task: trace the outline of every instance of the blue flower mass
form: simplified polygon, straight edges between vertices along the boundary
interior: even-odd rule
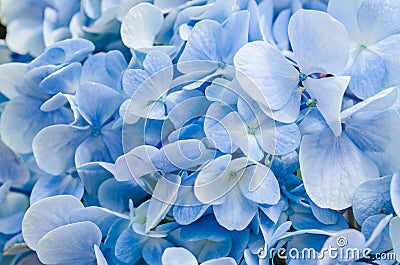
[[[0,43],[0,265],[137,265],[195,265],[340,264],[400,264],[400,0],[0,0],[0,18],[3,38]]]

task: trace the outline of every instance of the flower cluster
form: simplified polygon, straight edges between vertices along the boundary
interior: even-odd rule
[[[0,0],[0,18],[7,31],[0,45],[0,258],[0,264],[54,264],[245,265],[260,265],[282,262],[289,264],[345,264],[378,262],[382,254],[393,254],[385,264],[398,264],[400,260],[400,116],[400,74],[400,2],[396,0],[172,0],[168,1],[156,0]],[[306,249],[319,255],[294,256],[292,250],[300,251]],[[353,255],[327,255],[326,249],[334,249]]]

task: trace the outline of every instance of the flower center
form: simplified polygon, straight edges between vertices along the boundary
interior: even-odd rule
[[[166,102],[166,98],[167,97],[164,96],[160,97],[157,101],[161,104],[165,104]]]
[[[317,103],[317,99],[313,98],[311,98],[307,100],[306,105],[309,107],[315,107]]]
[[[255,135],[256,134],[256,130],[258,129],[254,128],[248,128],[248,134],[251,135]]]
[[[367,45],[366,41],[362,41],[360,45],[360,46],[362,49],[366,49],[368,47],[368,43]]]
[[[101,133],[101,132],[100,128],[96,127],[93,127],[92,130],[92,135],[96,137],[100,135]]]
[[[222,60],[218,62],[218,66],[219,68],[224,69],[225,68],[227,64]]]
[[[307,75],[303,73],[300,72],[299,75],[299,81],[302,82],[306,80],[307,79]]]

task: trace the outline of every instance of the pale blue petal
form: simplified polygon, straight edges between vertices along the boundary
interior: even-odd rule
[[[233,145],[233,140],[231,137],[230,133],[225,126],[221,123],[221,119],[222,119],[232,111],[232,107],[227,106],[219,103],[213,103],[209,107],[205,116],[204,127],[204,131],[207,137],[209,137],[213,142],[216,148],[218,148],[221,152],[226,153],[232,153],[238,148]]]
[[[81,180],[80,179],[69,174],[66,175],[56,176],[49,175],[45,175],[41,176],[35,184],[32,190],[30,198],[30,203],[32,204],[42,199],[53,196],[58,195],[72,195],[81,200],[84,192],[84,188]]]
[[[96,260],[96,256],[94,252],[94,245],[100,245],[102,236],[99,228],[93,222],[79,222],[81,223],[68,224],[55,229],[46,234],[37,244],[37,253],[41,262],[49,264],[66,264],[87,265]]]
[[[321,208],[316,205],[310,200],[309,199],[310,206],[313,214],[317,220],[324,224],[328,224],[327,225],[331,224],[335,224],[339,221],[342,216],[338,212],[325,208]]]
[[[274,1],[272,0],[265,0],[258,4],[260,31],[261,29],[262,39],[271,43],[275,43],[272,34],[272,27],[274,12]]]
[[[15,97],[19,95],[20,94],[17,89],[17,81],[23,76],[24,76],[27,70],[27,64],[23,63],[7,63],[9,64],[4,64],[0,65],[0,81],[2,85],[1,84],[0,92],[5,96],[10,99]]]
[[[120,182],[114,179],[113,177],[102,182],[98,190],[98,198],[100,205],[114,211],[123,212],[129,212],[129,200],[133,200],[134,205],[139,205],[149,194],[140,186],[136,184],[133,180],[129,181]]]
[[[190,169],[203,164],[212,159],[215,154],[215,150],[209,149],[206,147],[202,141],[194,139],[187,140],[182,140],[172,143],[168,144],[164,146],[159,150],[165,155],[167,160],[175,166],[175,167],[183,169]]]
[[[330,0],[328,4],[328,13],[341,22],[345,27],[349,35],[349,38],[356,41],[362,41],[361,38],[357,21],[357,15],[358,9],[363,0],[352,1],[344,0]]]
[[[229,230],[242,230],[246,228],[257,213],[258,205],[244,197],[238,187],[234,187],[229,193],[224,203],[219,205],[214,205],[213,207],[215,216],[219,224],[228,229]]]
[[[370,0],[365,0],[360,6],[357,13],[357,21],[364,38],[367,43],[373,43],[382,39],[390,35],[400,33],[400,21],[397,19],[400,14],[400,2],[396,1]]]
[[[288,30],[287,32],[290,16],[291,18],[291,10],[287,9],[280,12],[279,13],[274,22],[273,28],[272,28],[275,39],[276,42],[279,49],[284,50],[288,50],[289,48],[289,43]]]
[[[205,263],[201,263],[201,265],[237,265],[236,261],[233,258],[229,257],[226,257],[222,258],[214,259],[204,262]]]
[[[81,84],[76,93],[76,102],[78,109],[81,114],[91,125],[96,126],[101,126],[116,112],[123,101],[122,97],[119,93],[112,89],[106,86],[99,83],[85,83]],[[105,101],[108,104],[104,104]]]
[[[0,182],[4,183],[8,181],[11,183],[24,183],[28,181],[30,176],[28,169],[24,162],[22,158],[6,145],[0,140],[0,166],[1,170],[0,175]]]
[[[211,72],[218,68],[218,63],[222,56],[222,44],[219,39],[223,36],[223,28],[218,22],[210,20],[204,20],[197,23],[192,30],[190,34],[184,50],[178,61],[178,69],[183,73],[187,73],[199,71]]]
[[[261,164],[257,164],[247,168],[239,183],[239,187],[243,195],[248,199],[258,203],[265,204],[273,205],[279,202],[280,196],[280,190],[278,182],[275,177],[271,169]]]
[[[59,109],[65,105],[67,102],[68,104],[68,100],[66,96],[60,92],[58,93],[47,100],[40,106],[40,110],[44,112],[48,112],[55,111]]]
[[[268,120],[262,123],[260,129],[259,134],[257,134],[257,139],[259,143],[266,152],[270,154],[281,155],[287,154],[295,150],[299,146],[301,137],[300,132],[298,126],[294,123],[290,124],[286,124],[278,122],[272,120]]]
[[[166,215],[169,210],[175,202],[178,192],[179,186],[181,182],[181,177],[174,175],[168,175],[158,180],[156,185],[149,204],[147,212],[146,225],[146,231],[148,232],[158,224]]]
[[[373,241],[369,244],[369,248],[373,249],[375,253],[382,252],[392,249],[392,245],[390,241],[389,231],[389,227],[384,219],[389,217],[384,214],[378,214],[368,217],[362,224],[361,231],[365,237],[365,238],[369,238],[373,237]],[[381,222],[385,222],[384,228],[378,233],[374,234],[374,230],[379,227]]]
[[[212,161],[211,161],[204,166],[199,173],[195,181],[194,190],[195,195],[198,200],[203,203],[208,204],[213,204],[220,203],[221,200],[224,200],[225,195],[237,184],[237,179],[229,179],[229,166],[231,162],[231,155],[225,155],[219,157]],[[247,163],[243,163],[244,166]]]
[[[249,21],[250,17],[248,11],[239,11],[234,13],[223,23],[224,32],[223,36],[219,36],[222,37],[222,49],[223,49],[220,60],[222,59],[224,62],[230,65],[233,63],[233,59],[238,50],[248,42]]]
[[[343,120],[345,120],[354,114],[358,112],[365,111],[381,111],[391,107],[395,102],[398,95],[398,89],[394,87],[395,88],[388,88],[383,90],[377,94],[346,109],[342,111],[341,116]]]
[[[99,161],[110,162],[114,161],[110,155],[108,149],[105,145],[104,141],[102,139],[103,137],[90,136],[85,139],[76,149],[75,156],[75,167],[80,168],[87,163]]]
[[[96,258],[97,265],[108,265],[108,264],[103,254],[98,246],[99,245],[94,245],[94,249]]]
[[[381,175],[393,174],[400,166],[400,157],[396,156],[400,146],[400,139],[396,133],[400,127],[400,117],[398,112],[390,109],[388,110],[374,113],[366,112],[359,112],[346,119],[346,128],[345,130],[350,138],[357,146],[357,147],[372,159],[378,167]]]
[[[165,53],[160,51],[154,50],[155,51],[150,51],[146,56],[145,60],[143,62],[143,66],[147,74],[150,76],[157,73],[162,70],[167,68],[171,68],[172,67],[172,63],[170,57]],[[163,84],[163,81],[160,81],[160,84]],[[169,81],[169,77],[168,80],[166,81]]]
[[[157,170],[153,164],[151,157],[155,155],[159,150],[152,146],[143,145],[135,148],[125,155],[118,158],[115,164],[115,173],[114,173],[116,180],[121,181],[126,181],[134,179],[137,181],[142,176],[156,172]]]
[[[59,65],[65,63],[69,63],[82,61],[85,58],[95,49],[93,43],[85,39],[78,39],[69,39],[58,42],[46,48],[46,50],[38,57],[29,64],[30,70],[39,66],[50,65]]]
[[[206,112],[211,102],[207,100],[204,96],[194,96],[191,98],[189,98],[175,105],[173,109],[169,111],[168,116],[169,120],[174,124],[175,128],[181,128],[182,126],[193,118],[197,118],[203,116]]]
[[[391,202],[396,213],[399,214],[400,212],[400,171],[395,171],[397,172],[393,175],[390,188],[390,192]]]
[[[367,217],[378,214],[382,214],[386,213],[388,214],[393,212],[393,208],[391,204],[390,197],[390,185],[392,177],[391,176],[388,176],[368,181],[362,184],[356,189],[353,200],[353,210],[354,216],[356,220],[361,226]]]
[[[44,47],[41,24],[39,20],[29,17],[20,17],[22,18],[15,19],[7,24],[7,32],[6,41],[7,45],[11,50],[16,52],[20,54],[25,54],[29,53],[33,56],[39,56],[42,51],[43,51]]]
[[[126,46],[133,49],[137,49],[149,47],[153,46],[153,43],[157,34],[160,30],[164,22],[163,14],[160,9],[153,5],[148,3],[140,3],[129,10],[125,16],[122,22],[121,29],[121,37],[123,41]]]
[[[58,196],[52,197],[41,200],[31,206],[27,211],[23,220],[22,227],[22,233],[27,244],[32,250],[36,250],[39,240],[50,231],[56,228],[69,223],[69,215],[76,210],[84,207],[80,201],[76,197],[69,195],[60,195]]]
[[[354,59],[350,68],[345,70],[347,74],[348,72],[351,77],[351,80],[349,86],[350,90],[358,97],[362,99],[366,99],[374,95],[380,91],[385,80],[387,72],[385,64],[385,60],[377,54],[366,49],[359,51]]]
[[[115,50],[107,53],[98,53],[93,56],[88,58],[85,62],[82,69],[81,78],[81,83],[92,82],[97,82],[112,88],[119,88],[123,72],[127,66],[127,64],[121,52]]]
[[[236,76],[243,89],[255,100],[259,102],[265,102],[264,104],[275,110],[282,108],[289,100],[299,81],[299,73],[283,56],[280,51],[266,42],[258,41],[244,45],[234,57],[234,64],[238,71],[243,74]]]
[[[48,126],[59,123],[67,123],[72,121],[72,114],[65,108],[60,109],[59,111],[51,112],[41,112],[40,107],[43,102],[44,101],[33,98],[23,97],[17,97],[10,101],[6,106],[1,116],[1,136],[3,141],[15,151],[21,153],[28,153],[32,152],[32,141],[39,131],[45,127]]]
[[[206,88],[205,93],[206,98],[211,101],[215,101],[220,102],[227,105],[232,105],[232,106],[236,104],[238,99],[238,96],[234,89],[229,86],[231,82],[225,79],[219,78],[215,78],[217,79],[214,79],[211,85]]]
[[[55,175],[59,175],[75,165],[74,160],[76,148],[90,135],[91,131],[85,128],[74,127],[67,125],[55,125],[53,126],[47,127],[39,132],[34,139],[32,144],[34,156],[39,167],[48,173]]]
[[[82,68],[82,64],[75,62],[77,63],[72,63],[62,68],[55,71],[47,76],[40,82],[39,87],[42,91],[50,95],[54,95],[60,92],[65,93],[73,94],[79,85],[79,81]]]
[[[347,33],[345,29],[341,23],[335,20],[328,14],[323,12],[311,10],[303,10],[299,10],[291,17],[288,28],[289,37],[296,59],[301,71],[307,74],[316,73],[337,73],[342,71],[346,65],[349,54],[349,47]],[[313,26],[318,24],[318,28]],[[335,36],[334,40],[331,36]]]
[[[303,137],[300,148],[300,165],[302,176],[307,193],[316,205],[322,208],[330,208],[336,210],[344,209],[351,206],[354,192],[359,185],[368,180],[374,179],[379,177],[379,173],[378,169],[372,160],[361,151],[351,140],[347,134],[343,133],[340,137],[335,137],[328,128],[324,132],[318,135],[307,135]]]
[[[400,34],[395,34],[397,35],[392,35],[386,38],[371,46],[371,50],[384,59],[385,67],[386,71],[385,74],[385,79],[383,84],[384,88],[394,86],[400,83],[400,77],[396,73],[400,66]]]
[[[173,248],[167,248],[164,252],[162,256],[162,265],[180,265],[184,264],[191,265],[198,265],[197,261],[193,254],[184,248],[181,248],[175,247]]]
[[[358,249],[362,251],[364,248],[365,243],[365,239],[363,235],[358,231],[354,229],[345,229],[328,238],[324,244],[323,248],[327,249],[331,248],[335,248],[340,249],[344,253],[348,253],[349,249]],[[340,257],[336,256],[336,258],[332,255],[325,255],[323,259],[321,260],[319,264],[335,264],[341,261],[345,262],[347,261],[351,261],[354,257],[343,255]]]
[[[400,217],[396,217],[392,219],[389,225],[389,229],[390,237],[391,238],[394,252],[396,253],[397,261],[400,262],[400,241],[398,240],[400,236]]]
[[[303,82],[310,95],[317,100],[317,108],[321,113],[325,120],[332,130],[336,137],[341,134],[341,119],[340,115],[343,97],[348,84],[350,80],[350,77],[337,76],[339,77],[334,77],[317,79],[313,79],[309,78]]]
[[[108,210],[108,209],[95,206],[90,206],[83,208],[77,209],[70,214],[70,222],[73,223],[88,221],[92,222],[97,225],[101,232],[103,236],[106,236],[111,226],[116,222],[122,219],[129,219],[128,215],[125,215],[115,212]]]

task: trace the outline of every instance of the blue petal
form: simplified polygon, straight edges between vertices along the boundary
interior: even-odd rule
[[[229,193],[224,203],[220,205],[214,205],[213,207],[215,216],[218,222],[224,227],[230,230],[242,230],[246,228],[257,213],[258,205],[244,197],[238,187],[234,187]]]
[[[146,237],[139,235],[133,231],[132,227],[128,227],[127,229],[122,232],[117,241],[115,247],[115,254],[116,258],[125,263],[132,264],[136,263],[141,257],[141,253],[142,251],[143,245],[146,241]]]
[[[396,133],[400,128],[400,117],[397,111],[389,109],[388,110],[374,113],[366,112],[361,112],[355,113],[350,117],[345,120],[347,134],[356,145],[362,151],[372,159],[378,167],[381,175],[393,174],[400,166],[400,157],[396,156],[397,152],[400,147],[400,139]]]
[[[112,89],[106,86],[99,83],[83,83],[78,89],[76,93],[76,103],[78,107],[79,111],[82,115],[91,125],[96,126],[101,126],[116,112],[123,101],[122,97],[119,93]],[[104,104],[105,101],[108,104]]]
[[[81,61],[89,55],[95,48],[93,44],[89,41],[85,39],[69,39],[58,42],[46,48],[46,50],[38,57],[29,64],[30,69],[40,66],[47,65],[57,65],[65,63],[77,62]]]
[[[75,127],[67,125],[55,125],[53,126],[47,127],[39,132],[34,139],[32,144],[34,156],[39,167],[46,172],[54,175],[58,175],[64,173],[68,169],[75,165],[74,160],[75,152],[78,147],[91,133],[88,129],[84,128]]]
[[[354,192],[359,185],[368,180],[374,179],[379,177],[378,169],[372,160],[359,149],[351,140],[347,134],[343,134],[336,138],[328,128],[319,135],[307,135],[303,137],[300,148],[300,166],[305,187],[308,195],[320,208],[330,208],[336,210],[347,208],[351,205]]]
[[[123,212],[129,212],[129,200],[133,201],[134,205],[139,205],[147,197],[148,193],[140,186],[136,184],[133,180],[129,181],[120,182],[115,180],[113,177],[102,182],[98,190],[98,197],[100,205],[114,211]]]
[[[227,19],[223,24],[224,32],[222,42],[222,48],[223,50],[221,55],[224,62],[231,65],[233,62],[233,57],[242,46],[246,44],[248,40],[249,22],[250,16],[247,11],[239,11],[233,13],[232,16]]]
[[[114,223],[123,219],[128,219],[129,217],[125,215],[115,212],[108,210],[108,209],[95,206],[90,206],[83,208],[77,209],[70,214],[70,222],[73,223],[88,221],[92,222],[97,225],[101,232],[103,236],[106,236],[110,228]]]
[[[194,139],[187,140],[182,140],[172,143],[168,144],[164,146],[159,150],[165,155],[166,159],[176,167],[183,169],[190,169],[203,164],[212,159],[215,155],[215,151],[206,147],[202,141]]]
[[[15,151],[21,153],[28,153],[32,152],[32,141],[39,131],[45,127],[48,126],[59,123],[67,123],[72,121],[72,114],[65,108],[63,108],[58,111],[52,112],[41,112],[40,107],[43,101],[37,99],[25,97],[17,97],[10,101],[7,105],[1,116],[1,136],[3,141]]]
[[[161,264],[162,258],[162,254],[166,248],[175,247],[172,243],[167,240],[163,239],[150,239],[144,246],[142,252],[143,259],[150,265],[157,265]]]
[[[351,80],[349,86],[350,90],[358,97],[362,99],[366,99],[376,94],[382,89],[387,73],[384,59],[380,56],[374,53],[367,50],[360,50],[353,59],[352,63],[350,68],[346,69],[346,73],[351,74]]]
[[[14,183],[26,183],[29,179],[29,172],[23,160],[19,155],[14,152],[0,140],[0,166],[1,170],[0,175],[0,182],[4,183],[7,181]]]
[[[184,50],[178,61],[178,69],[183,73],[187,73],[199,71],[204,72],[211,72],[218,68],[218,63],[222,55],[222,45],[219,40],[223,34],[223,28],[218,22],[210,20],[204,20],[196,23],[190,34]]]
[[[60,92],[64,93],[68,93],[73,94],[79,85],[79,81],[81,73],[82,67],[81,63],[72,63],[50,74],[41,81],[39,87],[42,91],[50,95],[54,95]]]
[[[92,222],[79,222],[81,223],[68,224],[55,229],[46,234],[37,244],[37,253],[41,262],[49,264],[72,264],[83,265],[90,264],[97,259],[94,252],[94,245],[100,245],[102,237],[100,229]]]
[[[84,188],[82,183],[80,179],[68,174],[66,175],[57,176],[45,175],[41,176],[34,186],[30,198],[30,203],[32,204],[42,199],[53,196],[58,195],[72,195],[80,199],[82,198],[84,192]]]
[[[354,216],[356,220],[360,225],[364,222],[367,217],[378,214],[382,214],[386,213],[388,214],[393,212],[393,208],[390,199],[390,185],[392,177],[391,176],[387,176],[377,179],[368,181],[362,184],[356,189],[353,200],[353,210]]]
[[[128,66],[121,52],[117,51],[111,51],[107,53],[98,53],[91,57],[86,60],[83,66],[81,76],[81,83],[91,82],[95,82],[100,83],[109,87],[116,89],[120,87],[120,82],[122,77],[123,71]]]

